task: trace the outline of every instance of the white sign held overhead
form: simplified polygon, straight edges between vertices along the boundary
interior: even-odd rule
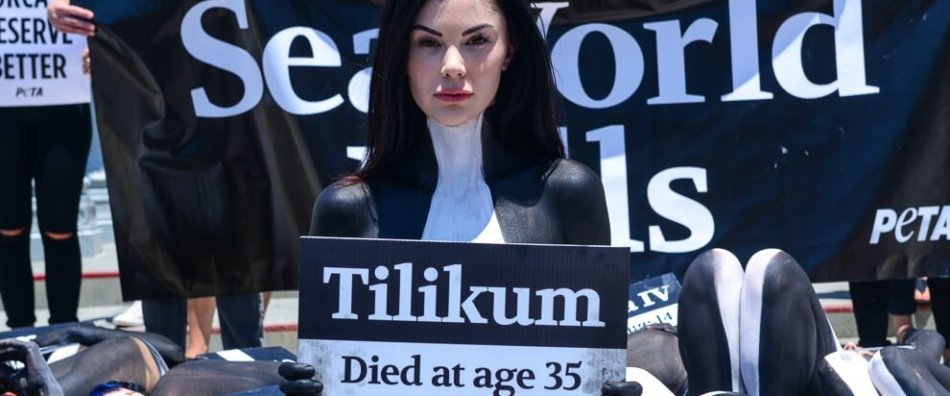
[[[87,44],[84,37],[58,31],[48,22],[45,2],[11,2],[0,16],[0,107],[44,106],[86,103],[90,102],[90,79],[82,70],[82,52]]]

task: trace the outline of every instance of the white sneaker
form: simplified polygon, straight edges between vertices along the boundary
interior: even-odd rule
[[[118,327],[140,327],[144,326],[144,322],[141,301],[134,301],[134,303],[125,311],[113,317],[112,322]]]

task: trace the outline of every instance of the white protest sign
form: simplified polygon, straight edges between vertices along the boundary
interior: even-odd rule
[[[0,0],[0,107],[38,106],[86,103],[90,102],[90,78],[82,72],[81,54],[86,45],[86,38],[57,31],[47,20],[47,2],[43,0]]]

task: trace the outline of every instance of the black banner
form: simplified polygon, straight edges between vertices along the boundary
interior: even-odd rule
[[[771,2],[750,0],[649,2],[648,1],[582,1],[534,3],[554,61],[570,155],[601,174],[606,188],[614,245],[631,247],[631,281],[671,272],[680,276],[697,253],[715,247],[730,249],[742,260],[764,248],[781,248],[794,256],[815,281],[950,275],[950,188],[946,174],[950,142],[950,3],[943,1],[830,0]],[[96,11],[99,33],[93,47],[94,84],[117,236],[124,294],[126,298],[166,295],[197,295],[295,287],[296,237],[306,231],[311,206],[321,187],[357,166],[362,154],[370,59],[379,10],[374,1],[233,0],[156,2],[87,0],[79,3]]]

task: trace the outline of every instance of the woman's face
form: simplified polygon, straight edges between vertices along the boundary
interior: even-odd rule
[[[502,71],[506,68],[512,52],[507,36],[504,16],[496,8],[493,0],[429,0],[420,11],[412,28],[408,65],[408,71],[411,94],[416,103],[427,116],[444,125],[455,126],[474,120],[494,101]]]

